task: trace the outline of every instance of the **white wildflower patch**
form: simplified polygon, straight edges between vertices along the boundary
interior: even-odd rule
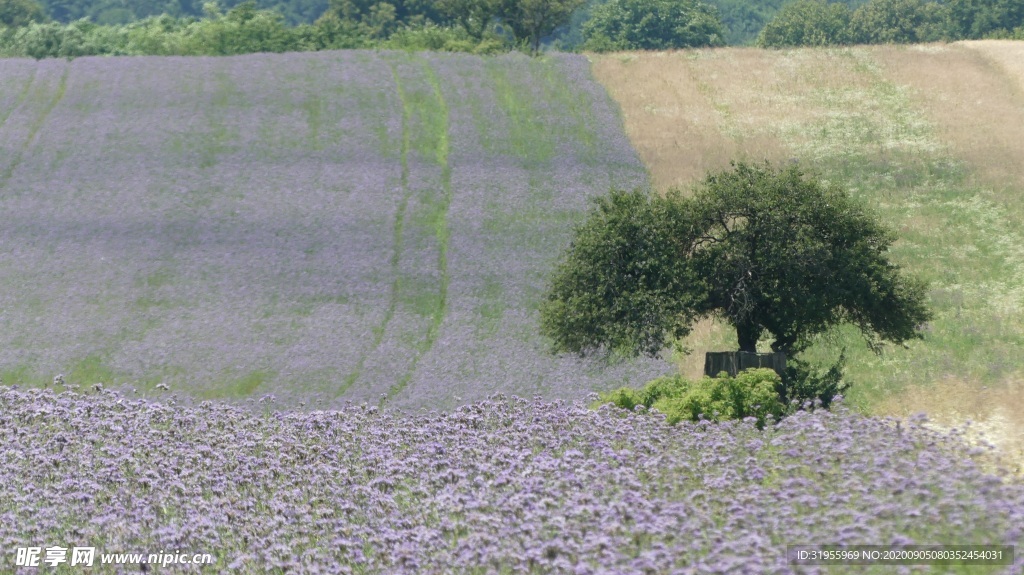
[[[794,107],[818,112],[778,123],[778,135],[804,159],[825,160],[852,155],[888,153],[935,155],[943,154],[948,148],[935,136],[933,124],[912,104],[910,89],[884,80],[882,72],[865,51],[844,49],[835,51],[830,60],[835,65],[823,69],[819,54],[798,51],[784,61],[793,75],[804,77],[813,88],[808,92],[788,95]],[[837,84],[835,74],[844,74],[844,81]]]
[[[996,258],[1009,273],[1001,274],[998,279],[977,282],[974,286],[975,295],[987,302],[990,308],[1003,314],[1020,314],[1024,308],[1024,237],[1009,224],[1009,216],[1003,207],[977,196],[947,202],[951,213],[957,213],[972,220],[975,228],[984,231],[985,251],[989,252],[989,258]]]

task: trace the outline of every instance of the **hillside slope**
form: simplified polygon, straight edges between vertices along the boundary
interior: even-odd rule
[[[268,394],[297,401],[316,393],[328,402],[355,399],[413,408],[446,406],[495,392],[566,398],[664,372],[668,364],[651,361],[610,369],[550,357],[537,334],[535,310],[549,269],[589,198],[613,184],[632,185],[645,181],[645,171],[625,138],[611,102],[589,75],[583,57],[529,58],[351,52],[209,58],[83,58],[72,62],[0,60],[0,213],[5,214],[0,239],[0,375],[5,383],[42,385],[61,372],[69,384],[122,384],[146,392],[160,383],[199,397],[257,397]]]
[[[930,298],[937,314],[923,341],[873,357],[853,332],[840,332],[833,342],[823,341],[810,352],[821,360],[832,360],[846,347],[855,404],[881,412],[905,413],[919,409],[956,418],[1004,418],[1009,435],[1024,437],[1024,356],[1024,227],[1024,42],[988,41],[938,45],[773,51],[733,49],[593,56],[593,73],[622,108],[626,130],[659,187],[689,186],[709,170],[723,169],[732,159],[795,161],[844,183],[901,234],[892,256],[901,264],[932,282]],[[699,326],[688,345],[698,350],[734,347],[735,334],[711,322]],[[702,353],[680,360],[684,373],[700,373]],[[984,396],[985,402],[963,399]]]

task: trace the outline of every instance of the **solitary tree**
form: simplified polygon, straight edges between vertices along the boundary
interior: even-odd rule
[[[919,326],[930,319],[924,283],[906,276],[885,255],[896,237],[836,185],[828,186],[792,165],[784,169],[740,163],[726,171],[708,176],[688,199],[676,190],[664,196],[640,191],[615,191],[600,200],[587,221],[577,227],[572,245],[556,269],[541,314],[542,331],[554,341],[554,351],[581,353],[602,349],[629,355],[655,355],[673,341],[686,335],[695,319],[716,315],[735,327],[740,351],[752,352],[766,331],[773,339],[772,350],[795,354],[809,346],[812,337],[844,322],[857,326],[873,351],[884,341],[902,343],[920,336]]]

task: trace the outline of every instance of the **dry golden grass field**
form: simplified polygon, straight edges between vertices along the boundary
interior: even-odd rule
[[[731,160],[797,161],[830,180],[842,182],[901,235],[892,252],[897,263],[931,281],[930,299],[937,315],[922,341],[875,356],[866,350],[853,332],[843,331],[811,348],[808,355],[823,361],[833,360],[846,348],[848,374],[855,385],[849,399],[856,406],[872,413],[899,416],[925,411],[938,425],[955,426],[969,422],[1017,466],[1024,466],[1024,164],[1024,41],[980,41],[947,44],[768,51],[746,48],[591,55],[594,74],[620,106],[625,127],[658,189],[691,186],[709,171],[726,168]],[[711,321],[698,325],[686,345],[698,353],[678,359],[681,372],[699,376],[705,350],[734,348],[734,333]]]

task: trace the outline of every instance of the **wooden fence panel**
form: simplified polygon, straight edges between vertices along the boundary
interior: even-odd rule
[[[735,351],[736,352],[707,352],[705,361],[704,374],[710,377],[715,377],[723,371],[734,377],[741,371],[752,368],[768,368],[772,369],[781,376],[784,374],[786,366],[786,356],[784,352],[766,353],[755,353]]]

